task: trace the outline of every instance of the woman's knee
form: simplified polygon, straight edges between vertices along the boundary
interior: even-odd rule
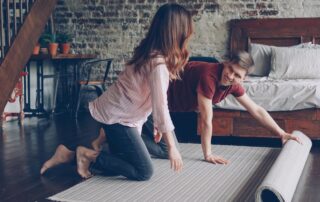
[[[150,179],[153,175],[154,171],[152,164],[147,166],[146,166],[138,172],[137,180],[140,181],[146,181]]]

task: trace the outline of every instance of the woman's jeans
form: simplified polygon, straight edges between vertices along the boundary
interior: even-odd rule
[[[113,124],[111,125],[103,125],[104,130],[105,130],[110,151],[110,153],[102,151],[97,158],[95,162],[92,166],[92,168],[97,169],[108,175],[121,175],[127,177],[128,179],[142,181],[150,179],[153,174],[153,167],[150,155],[137,129],[119,124]]]

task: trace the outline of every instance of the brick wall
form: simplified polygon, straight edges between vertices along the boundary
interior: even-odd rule
[[[72,46],[75,52],[88,53],[95,53],[102,57],[111,57],[115,59],[113,69],[110,76],[115,79],[117,75],[123,68],[123,64],[131,55],[134,48],[144,36],[152,17],[159,6],[167,2],[176,2],[181,4],[188,8],[194,14],[195,34],[192,39],[190,45],[191,55],[198,56],[215,56],[219,59],[223,58],[227,51],[228,33],[229,33],[228,22],[231,19],[248,18],[269,18],[292,17],[320,17],[320,0],[175,0],[72,0],[59,0],[54,15],[57,31],[66,31],[72,33],[74,37]]]

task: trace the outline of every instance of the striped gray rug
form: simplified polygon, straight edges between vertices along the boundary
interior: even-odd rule
[[[96,176],[51,197],[49,199],[57,201],[80,202],[88,201],[92,202],[115,201],[174,201],[254,201],[254,195],[257,188],[261,183],[270,168],[280,152],[279,148],[214,145],[213,148],[214,153],[222,156],[231,161],[229,165],[214,165],[202,161],[202,152],[200,144],[180,144],[182,154],[184,162],[184,170],[180,173],[175,173],[169,169],[169,160],[153,159],[155,172],[151,180],[144,182],[129,181],[123,177],[110,177]]]

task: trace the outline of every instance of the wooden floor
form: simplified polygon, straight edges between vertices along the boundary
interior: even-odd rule
[[[0,201],[12,201],[16,202],[23,201],[47,201],[45,198],[68,188],[82,181],[82,179],[76,174],[75,165],[62,165],[48,171],[44,176],[40,176],[39,171],[42,163],[52,155],[57,145],[61,143],[76,143],[88,145],[97,135],[99,126],[87,115],[79,116],[78,121],[66,115],[61,115],[49,118],[26,118],[21,128],[16,121],[7,122],[3,124],[3,128],[0,134]],[[320,185],[320,154],[319,143],[315,142],[294,197],[294,201],[320,201],[320,195],[319,191]],[[220,144],[232,144],[255,145],[279,146],[279,141],[264,139],[217,138],[214,139]],[[194,140],[198,139],[195,135]]]

